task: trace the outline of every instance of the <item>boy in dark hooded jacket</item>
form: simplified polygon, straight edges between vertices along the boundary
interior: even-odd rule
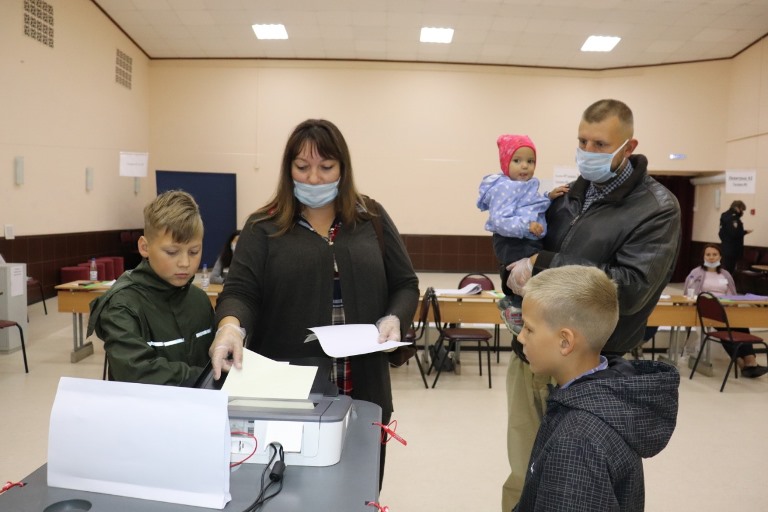
[[[679,373],[673,366],[654,361],[627,361],[618,357],[607,359],[599,354],[618,321],[617,287],[604,272],[594,267],[572,265],[548,269],[531,278],[525,286],[522,315],[524,324],[519,340],[534,373],[551,375],[557,383],[547,401],[547,410],[536,437],[520,501],[514,510],[518,512],[583,511],[643,511],[645,496],[642,459],[656,455],[666,446],[675,428],[678,406]]]
[[[214,312],[207,294],[192,284],[202,256],[203,225],[198,206],[193,197],[185,192],[173,189],[158,196],[144,208],[144,235],[138,240],[138,249],[144,260],[133,270],[125,273],[116,281],[107,293],[92,302],[87,335],[95,333],[104,341],[111,380],[165,385],[192,386],[209,360],[208,350],[214,337],[212,329]]]

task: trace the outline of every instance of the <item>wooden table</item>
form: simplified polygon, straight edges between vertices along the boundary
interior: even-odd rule
[[[94,353],[92,342],[85,342],[85,333],[83,323],[83,314],[90,313],[90,303],[96,298],[104,294],[111,287],[100,282],[84,281],[75,281],[55,286],[58,293],[58,311],[64,313],[72,313],[73,329],[73,349],[70,359],[73,364]],[[220,284],[210,284],[206,292],[214,308],[218,295],[224,287]],[[193,284],[200,286],[197,282]]]
[[[482,323],[499,325],[504,324],[496,304],[499,299],[495,293],[486,291],[476,295],[438,295],[442,320],[446,323]],[[696,311],[695,300],[682,295],[673,295],[660,299],[648,319],[647,326],[669,326],[673,329],[670,337],[669,360],[676,363],[679,355],[679,335],[682,328],[699,326]],[[732,327],[768,328],[768,301],[723,301],[727,308],[729,321]],[[711,364],[708,357],[699,364],[702,373],[711,374]],[[430,310],[429,320],[434,321]]]
[[[752,265],[752,268],[759,271],[764,272],[768,272],[768,265],[762,265],[756,264],[758,265]]]

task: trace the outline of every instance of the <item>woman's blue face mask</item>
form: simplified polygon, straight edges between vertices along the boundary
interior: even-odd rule
[[[311,208],[318,208],[327,205],[335,199],[338,193],[338,189],[339,179],[334,182],[325,184],[313,185],[299,182],[294,179],[294,196],[304,205]]]
[[[613,159],[618,152],[622,150],[629,140],[627,139],[612,153],[602,153],[588,152],[577,147],[576,160],[577,167],[581,176],[588,181],[596,183],[604,183],[614,176],[614,174],[611,169],[611,164]]]

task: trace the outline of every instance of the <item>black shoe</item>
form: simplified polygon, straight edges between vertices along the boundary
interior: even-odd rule
[[[741,373],[743,377],[750,378],[756,378],[765,375],[768,371],[768,367],[756,365],[757,366],[750,366],[741,368]]]

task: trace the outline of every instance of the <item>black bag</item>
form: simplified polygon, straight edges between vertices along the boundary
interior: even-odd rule
[[[438,364],[442,359],[441,371],[454,371],[454,362],[452,358],[448,357],[448,353],[444,345],[440,346],[440,350],[436,351],[436,345],[430,345],[429,350],[431,358],[436,368]]]
[[[408,360],[416,355],[417,351],[416,347],[412,345],[406,345],[397,347],[394,351],[388,353],[389,364],[393,367],[399,367],[406,363]]]

